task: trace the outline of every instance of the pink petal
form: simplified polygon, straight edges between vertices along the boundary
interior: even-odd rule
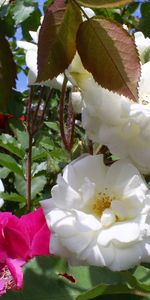
[[[51,254],[49,252],[50,231],[46,223],[42,226],[42,227],[35,235],[32,242],[31,247],[30,257],[37,256],[42,256]]]
[[[42,229],[40,228],[46,223],[45,218],[43,213],[42,208],[38,208],[38,209],[21,217],[20,219],[20,223],[25,225],[27,230],[30,237],[30,241],[32,241],[35,234],[37,234],[38,231]]]
[[[16,284],[16,288],[18,289],[22,288],[23,284],[23,274],[22,267],[25,263],[25,261],[17,259],[13,259],[7,258],[6,262],[9,270],[10,270],[11,273],[14,279]]]
[[[29,240],[28,236],[24,230],[20,230],[15,228],[10,228],[6,227],[4,230],[4,233],[6,241],[6,249],[8,257],[15,258],[19,257],[20,258],[24,260],[26,257],[29,247]]]
[[[0,295],[2,295],[6,293],[5,283],[4,283],[3,279],[0,278]]]
[[[15,220],[17,218],[11,214],[13,213],[7,212],[0,212],[0,225],[4,226],[3,227],[8,223],[9,219],[14,217]]]

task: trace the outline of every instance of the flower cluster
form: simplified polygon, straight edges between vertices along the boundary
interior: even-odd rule
[[[114,271],[126,270],[141,262],[150,262],[150,220],[149,216],[150,208],[150,191],[143,177],[140,173],[145,174],[150,173],[150,108],[149,104],[150,92],[148,80],[150,75],[150,62],[146,62],[141,66],[142,72],[139,84],[139,98],[136,104],[129,99],[107,90],[98,85],[94,80],[92,75],[85,70],[77,53],[73,61],[66,72],[66,74],[73,84],[78,85],[81,93],[79,98],[72,97],[73,104],[77,112],[82,114],[82,123],[90,139],[102,145],[106,145],[112,153],[118,156],[119,160],[110,166],[105,166],[102,155],[83,156],[66,166],[63,172],[63,176],[59,175],[57,180],[57,184],[52,188],[52,198],[41,202],[46,218],[48,226],[52,232],[50,246],[50,252],[54,254],[67,258],[70,264],[75,265],[86,265],[105,266]],[[149,48],[150,43],[149,39],[145,40],[143,35],[140,33],[135,35],[135,41],[141,58],[145,49]]]
[[[118,161],[109,166],[104,165],[103,155],[83,156],[66,166],[62,175],[58,176],[57,183],[52,190],[52,198],[41,202],[48,226],[52,233],[49,248],[50,253],[67,258],[70,264],[105,266],[114,271],[126,270],[141,262],[150,262],[150,191],[142,174],[150,174],[150,107],[149,103],[150,95],[149,79],[150,75],[150,61],[145,61],[145,54],[150,46],[150,40],[144,38],[143,33],[135,33],[135,41],[141,60],[141,76],[139,84],[139,98],[135,104],[128,98],[103,88],[96,83],[91,73],[85,70],[77,52],[69,68],[65,72],[72,85],[79,88],[78,92],[72,93],[71,98],[75,112],[81,113],[83,126],[89,138],[95,142],[108,147],[111,153],[118,157]],[[29,84],[35,84],[37,76],[37,47],[39,28],[37,32],[30,32],[35,43],[18,42],[18,45],[26,50],[26,62],[29,69]],[[60,74],[57,78],[40,84],[49,85],[60,88],[64,77]],[[93,17],[93,12],[88,11],[89,17]]]
[[[139,84],[139,99],[137,99],[137,103],[133,103],[130,99],[107,90],[96,83],[91,74],[84,69],[77,53],[74,61],[69,68],[69,72],[76,82],[76,84],[80,87],[82,95],[82,120],[83,126],[88,134],[89,138],[100,144],[105,145],[109,148],[111,152],[120,158],[127,158],[131,160],[144,175],[150,173],[150,128],[149,124],[150,120],[150,108],[149,104],[150,94],[150,87],[149,83],[150,71],[150,60],[141,66],[141,76]],[[135,41],[141,55],[149,48],[150,43],[150,39],[146,39],[145,45],[143,42],[144,36],[140,32],[137,37],[135,34]]]

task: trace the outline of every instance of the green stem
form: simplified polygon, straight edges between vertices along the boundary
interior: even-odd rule
[[[69,151],[68,146],[68,144],[66,138],[64,126],[64,103],[66,90],[67,84],[67,79],[65,76],[64,79],[62,87],[61,95],[60,99],[59,114],[59,115],[60,131],[62,140],[65,147],[65,149]]]

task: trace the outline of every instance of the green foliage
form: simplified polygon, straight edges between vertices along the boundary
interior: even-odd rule
[[[37,4],[35,0],[16,0],[16,2],[14,6],[12,7],[12,11],[13,17],[15,21],[16,26],[17,25],[21,23],[27,19],[34,11],[37,7]]]
[[[136,276],[138,277],[139,268],[136,269],[133,276],[128,275],[128,272],[112,272],[105,268],[95,267],[72,267],[67,264],[65,260],[54,257],[40,257],[31,261],[26,265],[24,274],[25,284],[23,290],[17,293],[15,292],[10,292],[1,298],[4,300],[27,300],[25,299],[47,300],[51,299],[58,300],[73,300],[102,299],[102,295],[106,294],[110,298],[103,298],[106,299],[115,299],[111,295],[115,294],[116,299],[119,299],[116,294],[120,294],[121,299],[123,294],[127,294],[127,297],[123,299],[137,299],[137,294],[139,299],[144,299],[149,296],[149,293],[139,287],[136,281]],[[140,267],[144,270],[140,279],[141,281],[144,277],[148,277],[144,267]],[[70,281],[63,275],[66,274],[72,276],[75,282]],[[131,286],[135,285],[137,284],[136,288],[131,289]],[[91,288],[97,286],[93,289]]]
[[[25,202],[26,198],[25,200],[25,197],[22,196],[17,194],[18,193],[8,193],[2,192],[1,191],[0,196],[5,200],[16,202],[20,202],[18,203],[23,202]]]
[[[30,31],[36,31],[38,27],[39,25],[40,27],[40,22],[41,14],[40,10],[37,8],[38,9],[34,9],[34,10],[27,19],[24,20],[21,24],[22,31],[24,38],[26,41],[30,41],[31,39],[31,37],[29,33],[29,29],[30,27]]]
[[[44,186],[46,183],[46,177],[42,175],[43,176],[37,176],[32,178],[31,183],[32,184],[31,191],[31,199],[34,199],[38,193],[42,191],[44,187]],[[25,179],[17,175],[15,175],[15,187],[18,193],[24,197],[24,200],[26,197],[26,183]]]
[[[70,152],[65,149],[60,131],[59,107],[60,91],[55,90],[52,97],[48,99],[50,87],[35,86],[30,90],[29,86],[24,93],[11,88],[15,86],[16,73],[22,71],[25,75],[27,72],[24,51],[17,48],[15,40],[20,39],[31,42],[29,31],[36,31],[40,25],[41,9],[47,11],[41,28],[39,40],[39,56],[38,63],[39,69],[38,80],[45,80],[56,76],[67,68],[75,53],[77,47],[85,68],[92,73],[95,79],[103,86],[133,99],[137,99],[137,83],[139,79],[139,61],[132,37],[122,28],[122,24],[127,24],[129,32],[140,29],[146,37],[150,37],[150,2],[142,3],[141,8],[142,19],[138,19],[133,15],[140,4],[134,1],[101,0],[76,0],[76,4],[73,0],[66,1],[60,0],[48,0],[44,2],[42,8],[37,0],[15,0],[8,4],[0,6],[0,112],[5,112],[5,124],[0,124],[0,177],[4,184],[5,190],[0,196],[6,201],[1,210],[14,211],[18,216],[26,212],[27,178],[29,174],[27,168],[30,147],[32,148],[31,167],[31,211],[39,206],[39,200],[51,197],[51,189],[56,182],[57,174],[73,159],[84,153],[89,151],[89,142],[81,125],[81,115],[75,116],[76,121],[74,133],[74,143]],[[77,267],[71,267],[62,259],[54,257],[32,259],[24,268],[24,287],[22,291],[16,292],[10,291],[0,299],[7,300],[50,300],[69,300],[104,299],[127,300],[144,299],[150,298],[150,272],[149,267],[140,266],[128,272],[112,272],[105,268],[81,266]],[[80,5],[93,8],[98,17],[82,22]],[[68,87],[64,101],[64,129],[67,131],[69,89]],[[107,148],[105,157],[109,163],[118,158],[110,153]],[[39,104],[46,105],[44,117],[42,119],[43,108],[39,109],[36,116],[36,109]],[[148,50],[144,55],[144,62],[150,61]],[[64,273],[74,277],[75,283],[68,280]],[[93,143],[94,151],[99,150],[99,145]],[[22,36],[15,35],[18,28]],[[22,115],[26,117],[23,122],[19,119]],[[31,146],[29,146],[29,138],[32,134]],[[30,113],[28,111],[31,100]],[[34,127],[35,133],[31,132]],[[14,62],[17,64],[17,70]]]
[[[25,155],[25,153],[24,149],[21,148],[21,144],[18,143],[15,138],[8,134],[2,134],[0,137],[0,147],[1,147],[9,151],[13,154],[14,154],[18,157],[23,159]]]
[[[0,165],[1,165],[8,168],[10,171],[15,173],[21,176],[22,177],[23,177],[23,173],[21,167],[22,166],[19,166],[14,158],[9,155],[4,153],[0,153]]]
[[[140,23],[140,30],[144,33],[145,37],[149,37],[150,39],[150,3],[142,3],[141,7],[141,11],[142,17]]]
[[[6,167],[1,167],[0,170],[0,177],[1,179],[5,179],[9,174],[11,172],[10,169],[9,169]]]
[[[9,99],[9,104],[7,108],[7,113],[12,115],[16,118],[20,117],[23,113],[25,109],[25,103],[23,102],[24,98],[24,96],[21,92],[14,90],[13,90],[10,98]]]
[[[10,49],[9,44],[4,35],[2,31],[0,31],[0,75],[0,111],[2,111],[6,109],[6,104],[8,103],[11,92],[12,87],[15,87],[16,73],[16,66],[13,60],[13,57]]]

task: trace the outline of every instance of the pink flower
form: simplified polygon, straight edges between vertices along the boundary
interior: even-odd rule
[[[19,218],[15,216],[8,212],[0,212],[0,295],[4,294],[9,289],[20,289],[23,284],[23,277],[22,266],[30,259],[35,256],[49,255],[49,244],[50,232],[48,228],[41,207],[35,211],[27,214]]]

